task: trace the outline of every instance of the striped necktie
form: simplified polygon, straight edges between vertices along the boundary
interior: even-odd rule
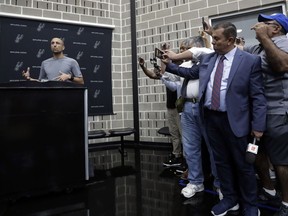
[[[221,56],[216,69],[214,79],[212,92],[211,103],[211,109],[214,110],[218,110],[220,106],[220,92],[222,77],[223,73],[224,63],[225,55]]]

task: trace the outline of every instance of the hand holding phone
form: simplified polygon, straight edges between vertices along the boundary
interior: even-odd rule
[[[236,37],[235,44],[237,45],[244,46],[245,44],[245,39],[242,37]]]
[[[212,35],[212,28],[204,19],[204,17],[202,17],[202,23],[203,31],[207,33],[208,35]]]

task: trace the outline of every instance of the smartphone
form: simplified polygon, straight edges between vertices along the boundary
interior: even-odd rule
[[[203,30],[205,30],[205,26],[206,28],[204,17],[202,17],[202,24]]]
[[[155,57],[156,57],[160,59],[163,59],[163,54],[165,53],[161,50],[157,48],[156,47],[154,53]]]

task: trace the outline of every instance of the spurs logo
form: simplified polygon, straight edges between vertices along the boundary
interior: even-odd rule
[[[94,45],[94,49],[97,49],[100,44],[101,46],[101,41],[96,41]]]
[[[100,68],[100,65],[95,65],[93,72],[93,73],[97,73]]]
[[[45,53],[45,49],[39,49],[36,56],[37,58],[41,58],[41,56]]]
[[[102,91],[100,89],[96,89],[94,93],[94,96],[92,96],[96,99],[100,93]]]
[[[19,69],[23,66],[23,62],[20,62],[18,61],[15,66],[14,69],[14,71],[19,71]]]
[[[40,23],[37,28],[38,33],[39,32],[45,27],[45,23]]]
[[[18,34],[15,39],[15,43],[18,43],[23,39],[24,35],[22,34]]]
[[[79,51],[76,58],[78,61],[83,55],[83,51]]]
[[[82,35],[80,34],[84,31],[84,27],[80,27],[77,32],[77,35]]]

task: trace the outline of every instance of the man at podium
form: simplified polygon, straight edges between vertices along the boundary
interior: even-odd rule
[[[65,48],[64,42],[62,39],[58,38],[52,38],[51,43],[51,50],[54,56],[50,58],[43,61],[41,64],[40,74],[38,79],[31,78],[30,75],[30,69],[28,66],[27,71],[23,71],[22,74],[27,80],[36,81],[41,81],[45,80],[50,81],[67,81],[79,84],[84,84],[83,76],[82,75],[78,62],[74,59],[65,56],[63,52]]]

